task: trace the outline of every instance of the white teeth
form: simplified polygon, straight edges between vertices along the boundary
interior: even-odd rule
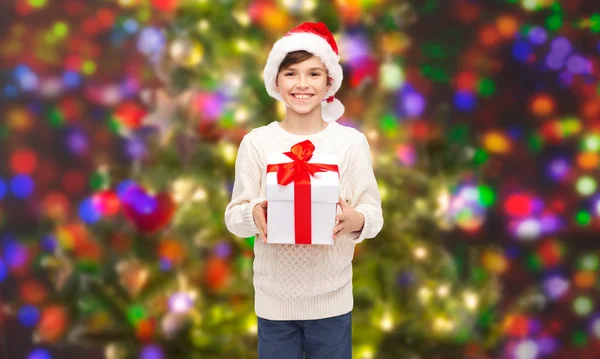
[[[293,95],[295,98],[300,99],[306,99],[311,97],[313,95]]]

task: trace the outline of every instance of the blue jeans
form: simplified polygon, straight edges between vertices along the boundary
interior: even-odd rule
[[[307,359],[352,359],[351,312],[343,315],[328,318],[313,320],[273,321],[258,317],[258,359],[303,359],[305,354]]]

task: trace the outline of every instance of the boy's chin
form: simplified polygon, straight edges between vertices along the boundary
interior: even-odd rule
[[[301,115],[305,115],[310,113],[316,110],[316,107],[308,108],[301,107],[303,108],[301,108],[293,106],[288,106],[288,108],[295,112],[297,114]]]

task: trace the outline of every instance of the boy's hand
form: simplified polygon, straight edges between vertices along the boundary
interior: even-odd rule
[[[355,210],[351,205],[347,203],[340,197],[338,204],[339,204],[342,211],[343,212],[336,216],[336,225],[333,230],[333,239],[348,233],[362,230],[364,223],[364,216],[360,213]]]
[[[261,239],[262,239],[263,243],[267,243],[267,201],[265,200],[253,207],[253,218],[256,225],[259,231]]]

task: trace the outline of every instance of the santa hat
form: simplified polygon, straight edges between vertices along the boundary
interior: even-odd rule
[[[276,88],[276,80],[280,64],[289,52],[304,50],[320,58],[328,71],[329,80],[331,84],[329,89],[326,94],[322,106],[322,116],[324,120],[328,122],[338,120],[344,112],[344,106],[339,100],[335,99],[335,94],[340,88],[343,78],[343,73],[342,68],[339,63],[340,57],[339,57],[337,45],[333,36],[325,24],[321,23],[304,22],[290,31],[275,43],[269,55],[264,71],[264,79],[267,91],[270,96],[280,101],[283,100]]]

